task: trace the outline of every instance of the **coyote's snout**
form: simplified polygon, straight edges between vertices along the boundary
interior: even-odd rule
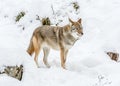
[[[33,33],[32,37],[30,41],[29,47],[28,47],[27,51],[31,56],[35,51],[35,55],[34,59],[37,66],[38,67],[39,67],[38,60],[38,56],[40,52],[41,49],[43,49],[44,55],[43,60],[44,64],[48,67],[50,67],[50,65],[48,63],[47,58],[50,51],[50,48],[57,50],[60,50],[61,64],[62,67],[65,68],[65,64],[67,56],[68,51],[74,44],[83,34],[83,30],[81,22],[81,19],[80,19],[76,22],[75,22],[70,19],[69,18],[70,24],[66,25],[62,27],[56,26],[58,27],[53,26],[49,26],[45,25],[37,28]]]

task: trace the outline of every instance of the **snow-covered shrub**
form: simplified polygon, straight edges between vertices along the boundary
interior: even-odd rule
[[[16,17],[15,21],[18,22],[23,16],[24,18],[25,12],[24,11],[23,11],[19,13]]]
[[[42,24],[43,25],[51,25],[51,21],[50,21],[49,17],[45,17],[47,18],[42,18],[42,22],[41,20]]]
[[[79,8],[78,2],[73,2],[72,5],[73,3],[73,8],[77,11]]]

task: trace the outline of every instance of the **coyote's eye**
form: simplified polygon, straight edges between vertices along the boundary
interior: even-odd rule
[[[76,28],[72,28],[72,30],[76,30]]]
[[[76,31],[76,30],[75,26],[72,26],[71,31]]]

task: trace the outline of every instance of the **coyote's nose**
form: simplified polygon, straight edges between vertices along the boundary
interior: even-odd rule
[[[80,34],[83,35],[83,32]]]

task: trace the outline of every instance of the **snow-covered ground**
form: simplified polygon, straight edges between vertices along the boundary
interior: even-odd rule
[[[105,51],[112,51],[120,53],[120,15],[120,0],[0,0],[0,69],[1,71],[4,65],[17,65],[24,64],[24,73],[22,81],[19,81],[6,75],[0,75],[0,86],[120,86],[120,63],[113,61],[106,55]],[[50,68],[46,68],[42,61],[43,51],[39,56],[39,63],[41,68],[36,68],[33,58],[28,55],[26,51],[33,31],[35,28],[41,25],[40,21],[36,20],[37,16],[35,15],[40,15],[40,18],[45,17],[50,17],[53,25],[54,25],[60,20],[64,20],[58,24],[62,26],[69,23],[68,21],[68,17],[76,21],[78,18],[82,18],[84,33],[83,37],[78,41],[76,43],[70,50],[68,54],[68,57],[66,65],[67,66],[67,70],[62,69],[60,66],[60,59],[58,51],[51,50],[48,60],[51,66]],[[23,11],[27,14],[16,24],[15,19],[19,12]],[[71,3],[76,1],[80,4],[80,9],[76,11],[73,7]],[[52,6],[55,12],[53,14]],[[23,27],[25,28],[23,31]]]

